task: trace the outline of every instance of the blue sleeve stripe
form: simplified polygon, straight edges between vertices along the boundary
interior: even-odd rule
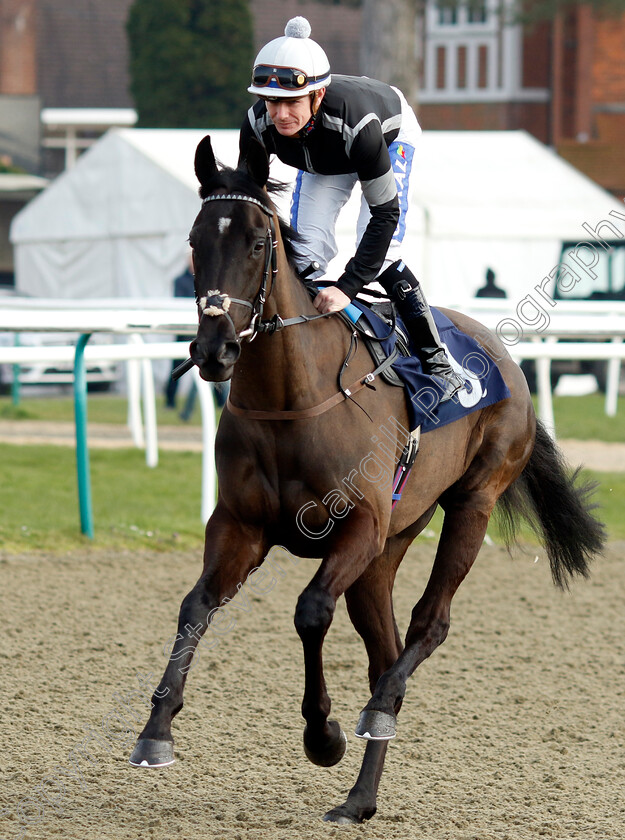
[[[415,150],[414,146],[402,141],[395,140],[389,147],[389,153],[396,184],[400,210],[400,218],[393,237],[393,241],[402,242],[405,234],[406,226],[406,214],[408,209],[410,177]]]
[[[299,206],[303,174],[303,170],[299,170],[296,177],[295,187],[292,196],[290,212],[290,225],[297,231],[298,227],[298,222]]]

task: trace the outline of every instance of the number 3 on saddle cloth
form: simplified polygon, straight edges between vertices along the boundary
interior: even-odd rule
[[[422,433],[426,433],[509,397],[510,393],[496,364],[486,351],[472,338],[461,332],[443,313],[431,306],[433,316],[451,365],[465,382],[465,387],[449,400],[440,403],[441,390],[432,376],[423,373],[419,359],[414,354],[406,355],[396,333],[389,335],[389,321],[381,317],[360,301],[354,300],[343,312],[362,334],[371,332],[383,341],[375,342],[388,357],[396,348],[400,353],[392,365],[405,389],[411,431],[420,426]],[[408,332],[398,316],[397,325],[406,337]]]
[[[420,362],[413,351],[407,356],[404,344],[395,331],[389,336],[390,323],[358,300],[354,300],[342,313],[358,328],[373,357],[378,362],[396,350],[400,353],[391,366],[399,378],[391,384],[404,385],[411,433],[420,428],[422,433],[426,433],[509,397],[510,393],[496,364],[486,351],[472,338],[463,333],[443,314],[435,308],[431,309],[442,343],[445,347],[451,365],[465,382],[465,387],[449,400],[440,403],[441,390],[432,376],[423,373]],[[399,462],[393,485],[393,506],[397,504],[417,451],[417,445],[408,445]],[[406,337],[408,332],[398,317],[397,325]],[[383,341],[368,341],[366,336],[371,333]]]

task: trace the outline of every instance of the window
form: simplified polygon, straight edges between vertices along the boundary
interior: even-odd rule
[[[457,2],[450,3],[446,3],[441,0],[437,4],[437,19],[439,25],[455,25],[458,21],[458,6]]]
[[[487,22],[489,12],[488,11],[486,0],[467,0],[467,2],[460,2],[460,0],[435,0],[436,14],[437,21],[439,26],[457,25],[461,23],[466,24],[482,24]]]
[[[531,101],[545,101],[549,98],[547,89],[523,89],[521,81],[522,57],[522,30],[520,26],[505,23],[505,10],[516,0],[425,0],[425,19],[423,49],[423,77],[421,81],[420,101],[424,103],[465,102],[491,102],[516,100]]]
[[[478,0],[475,2],[469,2],[467,9],[467,24],[478,24],[487,22],[487,13],[488,15],[487,6],[485,0]]]

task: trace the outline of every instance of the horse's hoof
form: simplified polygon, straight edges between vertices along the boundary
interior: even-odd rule
[[[343,825],[354,824],[361,822],[357,819],[342,813],[340,807],[329,811],[323,816],[323,820],[325,821]]]
[[[343,731],[337,721],[328,721],[328,725],[331,729],[331,735],[327,740],[327,742],[320,747],[318,741],[313,745],[306,742],[311,740],[308,734],[308,726],[304,731],[304,750],[307,757],[312,763],[318,766],[328,767],[333,766],[339,762],[343,757],[346,751],[347,745],[347,739]]]
[[[355,732],[357,737],[369,740],[389,740],[396,737],[396,716],[376,710],[364,710],[361,714]]]
[[[345,825],[352,824],[360,824],[374,815],[376,811],[375,807],[363,810],[351,808],[348,803],[347,803],[332,809],[323,816],[324,821]]]
[[[168,766],[174,763],[174,746],[172,741],[149,739],[143,739],[138,740],[128,762],[133,766],[138,767],[159,768]]]

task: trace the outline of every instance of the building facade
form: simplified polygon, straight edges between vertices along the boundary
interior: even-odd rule
[[[500,0],[427,0],[416,48],[420,57],[419,118],[425,129],[528,130],[616,195],[625,195],[625,16],[599,19],[588,5],[573,6],[554,21],[527,26],[513,22],[505,0],[502,15]],[[0,148],[0,155],[23,155],[27,170],[53,176],[113,124],[132,124],[133,104],[129,93],[128,54],[125,23],[132,0],[0,0],[0,121],[5,125],[21,123],[32,144],[14,142],[11,148]],[[256,48],[282,33],[286,19],[303,14],[312,23],[313,35],[327,50],[334,72],[357,74],[360,67],[361,9],[350,5],[303,0],[250,0],[255,22]],[[31,124],[38,113],[45,117],[38,122],[41,138]]]
[[[573,6],[554,20],[526,26],[513,21],[510,13],[501,15],[499,3],[489,0],[473,4],[427,1],[421,47],[420,121],[428,129],[510,130],[523,128],[548,145],[616,196],[625,197],[625,16],[607,18],[597,16],[589,5]]]

